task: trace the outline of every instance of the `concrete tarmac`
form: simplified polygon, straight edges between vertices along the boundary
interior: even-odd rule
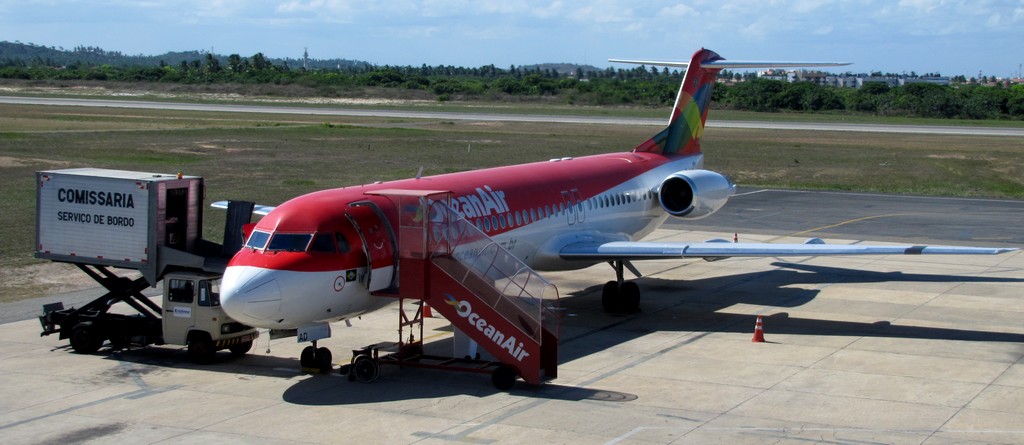
[[[38,323],[32,319],[0,325],[0,438],[4,444],[67,443],[484,443],[661,443],[692,444],[799,443],[1024,443],[1024,254],[1016,252],[997,256],[932,256],[732,259],[710,263],[699,261],[639,261],[642,312],[621,317],[602,312],[599,288],[614,274],[606,264],[581,271],[544,274],[560,289],[562,315],[559,378],[535,388],[520,382],[508,393],[493,389],[488,376],[386,366],[375,384],[351,382],[341,375],[312,375],[298,372],[299,345],[293,339],[269,340],[265,334],[251,353],[235,360],[226,353],[212,366],[191,365],[183,348],[166,346],[79,356],[55,336],[40,338]],[[353,327],[334,325],[334,337],[320,344],[332,348],[336,366],[348,361],[351,348],[397,340],[397,307],[393,305],[353,322]],[[450,353],[451,327],[442,319],[429,319],[425,335],[429,352]],[[721,236],[717,233],[660,230],[651,240],[691,240]],[[751,343],[755,315],[764,315],[766,343]],[[770,235],[743,235],[746,241],[801,241]]]

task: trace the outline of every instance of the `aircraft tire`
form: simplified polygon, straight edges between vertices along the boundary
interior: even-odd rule
[[[332,370],[333,364],[333,358],[332,354],[328,348],[324,347],[316,348],[316,359],[315,357],[316,364],[322,374],[328,374]]]
[[[622,283],[623,284],[619,291],[620,293],[620,298],[621,312],[626,313],[634,313],[639,312],[640,292],[638,284],[630,281]]]
[[[316,367],[315,358],[316,353],[314,348],[311,346],[306,346],[302,351],[300,355],[300,368],[311,368]]]
[[[620,303],[619,299],[620,295],[619,287],[617,281],[608,281],[604,286],[602,290],[602,304],[603,308],[606,313],[616,313],[621,312]]]
[[[514,385],[516,380],[517,374],[516,370],[513,368],[505,365],[501,365],[494,370],[491,377],[493,386],[502,391],[509,391]]]

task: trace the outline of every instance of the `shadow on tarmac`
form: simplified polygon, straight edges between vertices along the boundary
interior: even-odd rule
[[[563,363],[594,354],[654,332],[695,332],[694,341],[710,333],[750,333],[754,324],[754,315],[729,313],[722,310],[739,304],[783,308],[796,308],[818,297],[819,290],[787,287],[796,284],[913,282],[926,283],[1024,283],[1024,279],[995,277],[877,272],[779,262],[773,270],[687,281],[646,278],[636,280],[642,288],[641,313],[613,316],[602,311],[600,301],[601,285],[595,285],[561,299],[563,318],[559,361]],[[219,352],[215,364],[202,366],[190,363],[182,347],[146,347],[119,351],[104,348],[98,354],[108,359],[148,366],[126,367],[124,377],[137,377],[165,368],[195,370],[298,380],[281,394],[285,402],[301,405],[350,405],[391,401],[433,399],[456,396],[487,397],[502,393],[492,386],[488,375],[383,366],[380,380],[371,384],[350,381],[335,370],[331,374],[309,376],[299,371],[299,359],[252,354],[234,357],[225,351]],[[794,317],[785,312],[765,315],[765,326],[771,326],[771,333],[817,336],[886,337],[895,338],[1024,343],[1024,334],[973,330],[896,325],[885,319],[870,323]],[[621,402],[635,400],[635,395],[593,388],[564,386],[553,383],[531,386],[519,381],[509,394],[533,398]],[[449,338],[426,343],[425,348],[451,349]],[[334,363],[347,362],[346,358],[338,356]]]
[[[1024,283],[1024,279],[1015,278],[934,274],[911,274],[899,272],[878,272],[780,262],[774,262],[777,269],[688,281],[642,278],[636,280],[642,289],[641,311],[635,314],[611,315],[603,313],[600,302],[601,286],[595,285],[560,300],[563,312],[576,315],[563,319],[560,347],[560,363],[584,357],[654,332],[752,333],[756,315],[729,313],[723,310],[736,305],[763,306],[781,308],[797,308],[814,300],[819,295],[819,290],[787,287],[795,284],[874,283],[899,282],[922,283]],[[886,320],[859,322],[792,317],[786,312],[772,313],[764,313],[764,322],[774,334],[895,338],[1018,343],[1024,345],[1024,334],[962,329],[898,325]],[[585,320],[606,317],[607,323],[598,323],[574,322],[573,318]]]

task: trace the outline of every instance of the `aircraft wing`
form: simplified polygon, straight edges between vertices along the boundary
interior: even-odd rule
[[[266,216],[270,211],[274,210],[275,206],[269,206],[256,204],[254,208],[252,213],[257,215]],[[210,204],[210,207],[225,210],[227,210],[228,206],[228,201],[217,201]]]
[[[994,255],[1018,250],[1014,248],[963,247],[949,246],[828,244],[817,238],[813,238],[802,244],[744,243],[734,243],[722,240],[718,241],[689,243],[675,242],[634,242],[622,241],[598,243],[574,243],[563,247],[559,254],[564,260],[626,260],[692,258],[719,259],[731,257],[819,256],[830,255],[900,255],[939,254]]]

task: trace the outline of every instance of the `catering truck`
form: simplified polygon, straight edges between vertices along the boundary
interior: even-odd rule
[[[241,226],[249,222],[254,204],[246,202],[231,202],[221,245],[202,239],[204,184],[203,177],[88,168],[37,171],[36,257],[73,264],[100,284],[108,292],[79,308],[64,308],[61,302],[44,305],[44,314],[39,317],[43,330],[41,335],[59,334],[59,339],[67,339],[76,353],[95,353],[108,342],[112,348],[166,344],[187,345],[189,359],[200,364],[214,360],[217,350],[226,349],[237,355],[245,354],[258,336],[258,330],[231,319],[219,306],[220,279],[229,258],[241,245]],[[141,292],[155,286],[162,281],[162,295],[159,305]],[[114,273],[112,269],[135,270],[137,277],[132,278]]]

